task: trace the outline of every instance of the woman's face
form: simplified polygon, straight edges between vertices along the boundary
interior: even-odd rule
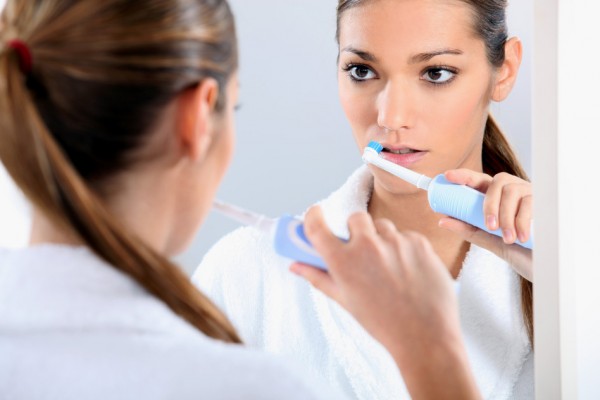
[[[481,171],[482,140],[496,71],[488,62],[484,42],[473,33],[473,16],[467,4],[457,0],[377,0],[347,10],[340,20],[338,84],[341,102],[360,151],[373,139],[384,145],[383,158],[431,177],[447,170],[462,167]],[[375,185],[393,193],[411,193],[417,189],[370,165],[375,178]]]

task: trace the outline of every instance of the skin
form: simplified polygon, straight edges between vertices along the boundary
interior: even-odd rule
[[[489,191],[485,206],[486,220],[490,229],[503,228],[505,243],[514,243],[518,236],[527,241],[531,216],[531,184],[514,177],[492,178],[482,173],[482,139],[491,101],[502,101],[508,96],[516,80],[521,58],[521,43],[515,37],[506,43],[506,60],[499,69],[489,65],[483,40],[472,33],[473,16],[469,7],[461,1],[419,0],[378,0],[345,11],[340,23],[338,79],[340,99],[360,152],[372,139],[381,142],[387,149],[419,149],[419,159],[404,166],[430,176],[458,169],[471,171],[468,178],[459,172],[449,173],[446,177],[459,183],[477,182],[473,186],[482,191]],[[374,219],[387,218],[401,231],[416,231],[426,236],[453,276],[457,277],[470,244],[466,241],[472,236],[462,224],[442,222],[442,226],[459,234],[454,235],[439,227],[441,215],[433,213],[427,205],[426,193],[373,166],[369,166],[374,176],[374,189],[368,211]],[[509,184],[519,184],[521,189],[506,191],[503,187]],[[393,161],[398,161],[384,149],[383,156]],[[488,185],[479,184],[485,180],[490,181]]]
[[[234,146],[234,109],[238,94],[238,82],[236,73],[226,86],[227,101],[224,110],[216,113],[215,106],[218,94],[218,82],[207,78],[197,86],[182,93],[167,106],[157,124],[148,136],[147,144],[139,150],[138,157],[141,161],[104,182],[97,188],[99,193],[111,193],[102,198],[110,211],[136,234],[156,250],[168,256],[176,255],[188,246],[211,207],[212,201],[232,157]],[[34,210],[32,230],[30,244],[47,243],[59,243],[77,245],[83,244],[75,234],[57,228],[39,210]]]

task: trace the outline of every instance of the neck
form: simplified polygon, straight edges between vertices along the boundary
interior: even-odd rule
[[[31,230],[29,245],[48,244],[61,244],[75,246],[81,246],[85,244],[74,231],[68,229],[68,228],[59,226],[48,218],[44,213],[37,208],[34,208],[33,212]]]
[[[156,187],[159,182],[169,182],[169,179],[159,176],[160,172],[154,171],[147,172],[138,172],[123,176],[111,183],[109,187],[104,187],[102,201],[114,219],[120,222],[123,226],[157,251],[164,253],[168,252],[172,215],[177,208],[169,189],[164,187]],[[45,243],[61,244],[79,246],[87,244],[80,237],[73,228],[59,224],[49,218],[39,209],[34,209],[32,227],[29,244],[33,245]]]
[[[423,190],[402,194],[391,193],[378,187],[376,181],[368,208],[373,219],[384,218],[391,220],[399,231],[412,231],[417,232],[427,237],[436,252],[445,264],[453,277],[457,278],[470,245],[450,232],[439,227],[438,222],[442,216],[433,212],[429,206],[427,198],[427,192]]]

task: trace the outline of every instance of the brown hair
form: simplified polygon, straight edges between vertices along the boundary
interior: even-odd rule
[[[131,165],[131,152],[142,144],[165,106],[180,93],[210,77],[219,82],[220,91],[216,109],[223,108],[226,83],[237,68],[237,46],[233,17],[225,0],[25,0],[9,0],[2,14],[0,38],[0,127],[0,158],[10,174],[34,205],[58,226],[75,233],[102,259],[130,276],[184,319],[208,336],[225,341],[239,343],[240,339],[229,321],[190,281],[178,267],[144,243],[124,226],[108,211],[99,195],[99,183]],[[33,57],[33,68],[29,71],[21,71],[19,52],[5,44],[16,37],[26,43]]]
[[[505,59],[505,51],[504,46],[508,37],[506,14],[507,0],[458,0],[467,4],[472,10],[474,17],[474,31],[485,43],[488,61],[492,66],[497,67],[501,66]],[[506,138],[491,115],[489,115],[485,127],[482,151],[482,162],[484,172],[493,176],[501,172],[505,172],[519,177],[528,181],[527,176]],[[520,276],[521,296],[521,306],[524,320],[530,341],[533,345],[533,294],[532,283]],[[340,23],[343,13],[349,9],[363,5],[371,0],[339,0],[337,8],[337,21],[336,40],[339,44]]]

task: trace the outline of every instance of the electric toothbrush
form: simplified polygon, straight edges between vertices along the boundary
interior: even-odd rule
[[[419,188],[427,191],[429,204],[433,211],[461,220],[494,235],[502,237],[501,229],[491,230],[486,227],[483,211],[484,194],[470,187],[449,182],[442,173],[432,179],[409,169],[393,163],[380,156],[383,147],[379,142],[371,141],[364,150],[362,158],[365,163],[374,165],[410,183]],[[533,242],[533,232],[528,241],[524,243],[518,241],[514,243],[532,250]]]
[[[303,222],[299,219],[289,215],[285,215],[279,218],[272,218],[246,210],[241,208],[218,200],[213,200],[213,208],[226,216],[246,225],[267,233],[271,235],[275,252],[284,257],[320,268],[320,269],[327,270],[325,263],[308,240],[304,232]]]

